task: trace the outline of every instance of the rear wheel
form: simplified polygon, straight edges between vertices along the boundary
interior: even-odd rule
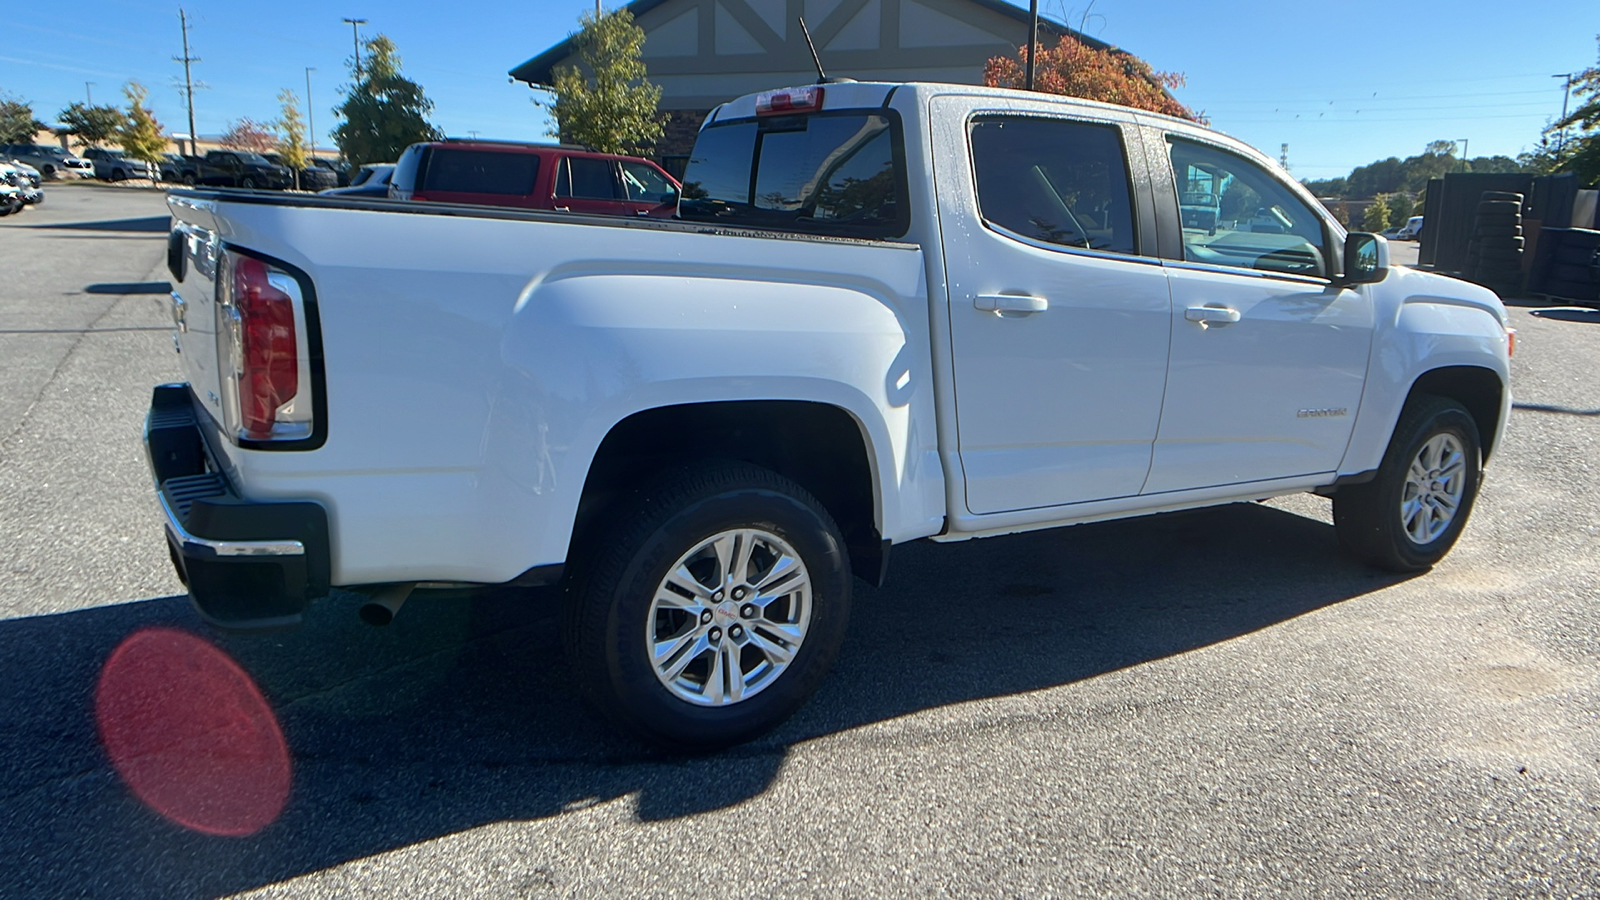
[[[1333,510],[1337,536],[1342,546],[1363,561],[1382,569],[1400,572],[1425,570],[1443,558],[1457,540],[1468,519],[1478,490],[1481,471],[1479,434],[1475,421],[1460,403],[1447,398],[1422,394],[1412,399],[1401,416],[1374,481],[1342,488],[1334,496]]]
[[[120,168],[117,168],[112,171],[110,180],[114,182],[119,182],[124,181],[127,177],[126,171]]]
[[[197,182],[197,178],[196,174],[192,172],[188,172],[183,174],[181,179],[183,184],[187,186],[194,186]]]
[[[787,719],[816,690],[842,643],[850,602],[849,563],[841,535],[828,513],[803,488],[773,472],[745,464],[725,463],[683,471],[640,492],[633,506],[615,517],[618,526],[592,543],[590,571],[579,574],[566,611],[565,643],[580,694],[613,723],[645,740],[676,750],[707,751],[750,740]]]
[[[241,187],[248,189],[254,189],[258,186],[256,181],[253,177],[245,176],[241,182]]]

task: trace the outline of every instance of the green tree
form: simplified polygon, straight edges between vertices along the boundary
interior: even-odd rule
[[[30,104],[13,98],[0,96],[0,143],[25,143],[33,141],[38,131],[45,129],[46,125],[35,118]]]
[[[603,14],[586,14],[579,19],[583,26],[574,39],[584,71],[568,65],[554,71],[554,102],[547,103],[557,124],[552,133],[602,152],[636,154],[654,145],[664,132],[664,117],[656,110],[663,90],[647,80],[647,70],[641,56],[645,35],[626,9]]]
[[[298,97],[293,91],[286,89],[281,91],[278,98],[282,104],[281,117],[276,123],[279,134],[277,148],[284,162],[294,173],[296,188],[300,188],[300,173],[307,167],[308,159],[305,122],[298,106]]]
[[[1576,75],[1571,83],[1574,96],[1578,103],[1577,108],[1544,130],[1544,139],[1554,148],[1551,154],[1552,170],[1560,172],[1572,171],[1585,186],[1600,183],[1600,64],[1584,70]]]
[[[145,103],[148,95],[146,90],[138,81],[129,81],[124,85],[123,92],[128,101],[126,121],[118,136],[118,141],[128,156],[134,159],[150,163],[152,172],[158,172],[162,154],[167,148],[168,143],[161,126]]]
[[[91,106],[81,103],[74,103],[58,112],[58,118],[62,127],[56,129],[57,135],[70,135],[74,137],[74,147],[98,146],[117,137],[125,126],[127,119],[122,110],[114,106]]]
[[[1364,231],[1374,233],[1382,232],[1390,227],[1390,210],[1388,204],[1388,195],[1380,193],[1373,198],[1372,202],[1368,203],[1363,213],[1362,220],[1362,227]]]
[[[1397,192],[1387,197],[1388,217],[1391,225],[1402,225],[1413,213],[1413,201],[1407,193]]]
[[[354,58],[350,62],[353,82],[346,92],[344,102],[333,110],[342,119],[332,133],[344,157],[352,165],[395,160],[406,147],[415,143],[441,139],[443,134],[426,119],[435,106],[425,95],[421,86],[401,75],[401,61],[394,43],[386,35],[380,34],[364,42],[365,54],[358,69]]]

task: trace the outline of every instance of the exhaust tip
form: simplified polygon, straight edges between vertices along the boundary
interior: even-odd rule
[[[367,603],[363,604],[358,611],[360,619],[370,626],[386,626],[392,622],[403,604],[415,587],[415,583],[402,583],[384,587],[371,596]]]

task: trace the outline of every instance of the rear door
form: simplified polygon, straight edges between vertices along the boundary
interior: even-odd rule
[[[1043,106],[1033,113],[1015,106],[967,115],[968,97],[935,98],[930,118],[936,123],[959,123],[960,133],[940,133],[935,158],[955,162],[936,171],[940,224],[944,238],[959,443],[968,508],[979,515],[1138,495],[1148,475],[1165,382],[1170,328],[1170,296],[1165,272],[1154,251],[1153,227],[1138,159],[1143,147],[1130,116],[1072,117]]]
[[[606,215],[632,215],[637,204],[628,200],[620,182],[620,175],[615,160],[601,157],[568,155],[560,159],[554,190],[554,208],[561,211]]]

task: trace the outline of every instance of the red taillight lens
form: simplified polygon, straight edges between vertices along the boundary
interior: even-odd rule
[[[246,439],[270,440],[279,408],[295,398],[299,390],[299,363],[293,298],[270,283],[268,266],[255,258],[236,256],[232,268],[232,301],[239,315],[238,376],[237,380],[240,425]]]

